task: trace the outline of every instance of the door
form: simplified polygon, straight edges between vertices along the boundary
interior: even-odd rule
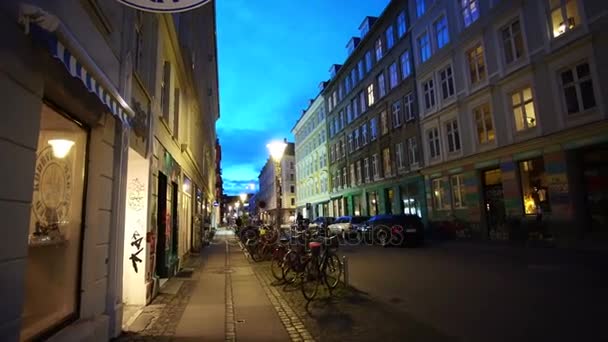
[[[172,189],[171,198],[171,216],[172,220],[171,233],[171,251],[172,257],[170,261],[171,267],[175,266],[176,261],[177,263],[178,255],[179,238],[178,231],[178,184],[172,181],[171,185]]]
[[[163,174],[159,172],[158,176],[157,203],[157,231],[156,260],[156,274],[161,278],[168,278],[168,273],[167,264],[166,260],[167,256],[166,250],[167,246],[167,214],[167,177]]]
[[[491,170],[483,171],[483,183],[484,205],[486,219],[486,223],[488,234],[488,238],[493,239],[505,239],[509,236],[501,229],[504,225],[506,215],[505,210],[502,181],[502,175],[500,169],[495,169]]]

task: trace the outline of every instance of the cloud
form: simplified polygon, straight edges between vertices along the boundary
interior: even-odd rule
[[[237,195],[241,193],[251,193],[258,189],[257,179],[244,180],[240,179],[236,180],[232,179],[223,179],[224,193],[231,195]],[[255,184],[254,185],[255,190],[251,190],[250,187],[251,184]]]

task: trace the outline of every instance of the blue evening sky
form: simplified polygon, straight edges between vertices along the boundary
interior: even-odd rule
[[[346,44],[352,36],[359,36],[358,27],[366,15],[378,16],[390,0],[221,0],[217,3],[217,25],[220,97],[220,119],[217,125],[217,132],[222,148],[222,166],[225,194],[236,194],[247,191],[246,186],[251,183],[257,183],[257,177],[268,156],[266,145],[270,140],[286,138],[293,142],[291,130],[310,100],[319,93],[319,83],[329,78],[328,70],[332,64],[342,64],[347,57]]]

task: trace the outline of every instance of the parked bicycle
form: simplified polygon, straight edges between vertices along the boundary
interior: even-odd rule
[[[301,287],[302,294],[308,301],[312,301],[317,296],[319,285],[325,284],[331,293],[338,285],[343,271],[343,267],[339,258],[335,252],[339,245],[337,236],[333,236],[328,238],[324,238],[322,242],[314,241],[309,243],[310,251],[309,257],[304,266],[304,270],[302,274]]]

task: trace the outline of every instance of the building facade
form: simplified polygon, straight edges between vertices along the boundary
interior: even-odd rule
[[[206,152],[213,161],[214,143],[209,150],[205,143],[197,140],[203,127],[215,134],[214,124],[218,115],[217,86],[211,88],[211,99],[206,97],[203,106],[189,77],[180,45],[167,46],[168,42],[181,42],[174,16],[142,13],[113,1],[30,1],[27,6],[13,0],[2,2],[0,9],[6,39],[1,64],[5,104],[5,121],[0,132],[2,163],[13,167],[1,170],[10,186],[4,188],[0,208],[12,230],[0,256],[3,280],[9,290],[0,292],[5,314],[0,318],[0,339],[9,341],[37,339],[64,340],[107,340],[121,333],[124,305],[146,305],[157,290],[162,276],[156,265],[160,224],[170,222],[175,234],[171,248],[175,255],[167,269],[175,269],[196,241],[195,219],[211,196],[216,174],[197,171],[205,169],[202,157]],[[206,5],[193,15],[206,25],[215,25],[214,5]],[[166,191],[178,194],[165,197],[166,208],[172,208],[171,219],[165,219],[168,212],[159,206],[162,191],[161,172],[167,175]],[[164,61],[170,61],[174,68],[170,80],[165,78]],[[216,51],[213,39],[203,42],[204,49]],[[216,77],[218,72],[205,71],[206,79]],[[169,180],[179,185],[177,189],[168,187]],[[211,58],[210,68],[216,70],[216,63]],[[206,29],[214,35],[215,27]],[[210,94],[206,87],[201,93]]]
[[[276,223],[277,215],[281,215],[281,224],[288,224],[294,221],[296,213],[296,181],[295,158],[295,147],[294,143],[288,143],[280,163],[281,173],[281,208],[280,213],[277,208],[276,169],[273,161],[269,158],[262,169],[258,178],[259,190],[256,196],[259,216],[263,223],[268,224],[272,224]]]
[[[409,9],[417,14],[412,27],[425,161],[427,166],[422,171],[425,178],[429,215],[432,220],[443,220],[457,217],[469,222],[473,235],[491,239],[507,239],[514,222],[535,220],[540,212],[555,239],[565,242],[588,236],[606,236],[606,215],[599,208],[606,203],[606,137],[606,85],[602,76],[607,50],[600,37],[607,27],[606,4],[594,1],[513,1],[455,1],[418,2]]]
[[[374,215],[382,213],[411,213],[426,218],[426,202],[424,198],[424,183],[419,170],[425,165],[422,158],[418,120],[417,96],[413,63],[413,50],[411,44],[408,1],[391,1],[379,18],[366,17],[360,27],[361,37],[352,37],[347,46],[349,56],[343,65],[334,65],[330,71],[331,79],[323,94],[327,108],[327,120],[329,136],[330,190],[331,202],[329,210],[332,216],[353,215]]]
[[[304,112],[292,130],[295,140],[296,182],[296,206],[299,213],[305,218],[313,219],[320,216],[327,216],[329,211],[329,183],[328,160],[328,138],[326,120],[326,109],[322,94],[315,99],[310,101],[310,105]]]

